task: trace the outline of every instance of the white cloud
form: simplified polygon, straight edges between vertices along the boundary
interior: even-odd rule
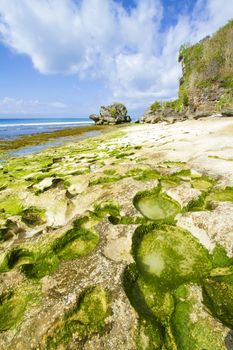
[[[58,111],[66,110],[67,106],[63,103],[58,101],[48,102],[47,103],[36,100],[29,100],[17,99],[9,97],[4,97],[0,102],[0,113],[17,113],[21,114],[28,113],[34,113],[35,111],[38,113],[43,113],[45,112],[50,113],[55,111],[60,112]]]
[[[166,99],[175,97],[178,86],[178,79],[181,73],[181,69],[177,61],[178,50],[181,44],[188,42],[194,43],[215,30],[233,16],[232,0],[227,0],[223,2],[219,0],[198,0],[192,13],[177,17],[177,23],[161,31],[161,22],[165,14],[161,0],[137,0],[134,8],[127,12],[120,3],[112,0],[15,0],[0,0],[0,24],[1,40],[8,46],[17,52],[29,56],[35,68],[43,74],[77,74],[84,79],[102,79],[109,87],[115,100],[121,100],[127,103],[129,108],[136,108],[145,106],[156,98]]]

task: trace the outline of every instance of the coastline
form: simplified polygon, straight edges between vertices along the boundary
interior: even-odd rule
[[[209,287],[208,280],[220,273],[227,275],[232,257],[233,207],[233,122],[228,118],[217,117],[166,124],[141,124],[116,127],[98,127],[104,134],[76,142],[74,138],[62,144],[24,157],[10,157],[0,168],[0,214],[1,228],[0,267],[4,289],[13,291],[3,303],[0,326],[5,331],[0,336],[0,347],[6,349],[18,347],[26,350],[40,345],[41,349],[50,349],[51,337],[54,348],[68,344],[79,347],[85,339],[85,349],[98,348],[99,344],[107,344],[109,349],[129,350],[144,342],[145,333],[149,342],[160,342],[164,333],[170,337],[163,341],[176,343],[180,333],[187,326],[194,331],[202,345],[208,338],[209,348],[222,349],[225,339],[230,337],[230,328],[202,303],[202,288]],[[145,305],[136,302],[143,291],[148,312],[156,313],[157,320],[145,317]],[[160,251],[154,253],[151,235],[160,242]],[[72,338],[74,320],[82,320],[75,324],[79,337]],[[179,313],[174,305],[185,305],[185,313]],[[156,290],[156,283],[162,281],[163,288]],[[54,135],[45,135],[42,140],[53,139]],[[165,248],[162,234],[169,238]],[[185,277],[181,271],[181,264],[185,265]],[[206,335],[198,331],[200,323]],[[195,318],[195,322],[185,322],[191,317]],[[73,138],[78,130],[70,131]],[[153,281],[153,294],[150,289],[152,285],[147,281]],[[12,318],[12,306],[15,312]],[[37,141],[29,138],[29,142]],[[183,341],[187,341],[184,334]]]
[[[61,144],[64,142],[77,141],[111,131],[115,128],[118,128],[122,126],[102,126],[94,125],[90,124],[90,125],[75,127],[71,127],[49,132],[40,132],[30,135],[25,135],[17,137],[13,139],[0,139],[0,152],[4,153],[5,152],[18,150],[28,148],[35,146],[43,145],[43,148],[53,146],[53,144]],[[40,149],[38,146],[38,150]]]

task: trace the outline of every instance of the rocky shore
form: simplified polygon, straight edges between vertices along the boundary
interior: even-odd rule
[[[0,349],[83,349],[88,350],[117,349],[121,350],[146,349],[201,349],[212,350],[233,349],[232,329],[233,325],[233,157],[233,123],[230,118],[215,118],[190,120],[170,125],[132,125],[102,136],[78,142],[70,142],[34,155],[9,159],[1,165],[0,196],[0,270],[1,288],[0,321]]]

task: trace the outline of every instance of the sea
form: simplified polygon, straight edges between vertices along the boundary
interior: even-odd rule
[[[50,132],[70,127],[74,127],[93,124],[89,118],[0,118],[0,140],[8,139],[9,140],[24,135],[30,135],[38,133],[46,132]]]

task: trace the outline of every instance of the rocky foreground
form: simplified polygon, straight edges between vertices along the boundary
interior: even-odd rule
[[[1,165],[0,192],[1,248],[0,257],[0,349],[59,349],[112,350],[157,349],[212,350],[233,349],[233,216],[233,121],[226,118],[207,118],[168,125],[134,125],[104,136],[45,150],[37,155],[10,159]]]

